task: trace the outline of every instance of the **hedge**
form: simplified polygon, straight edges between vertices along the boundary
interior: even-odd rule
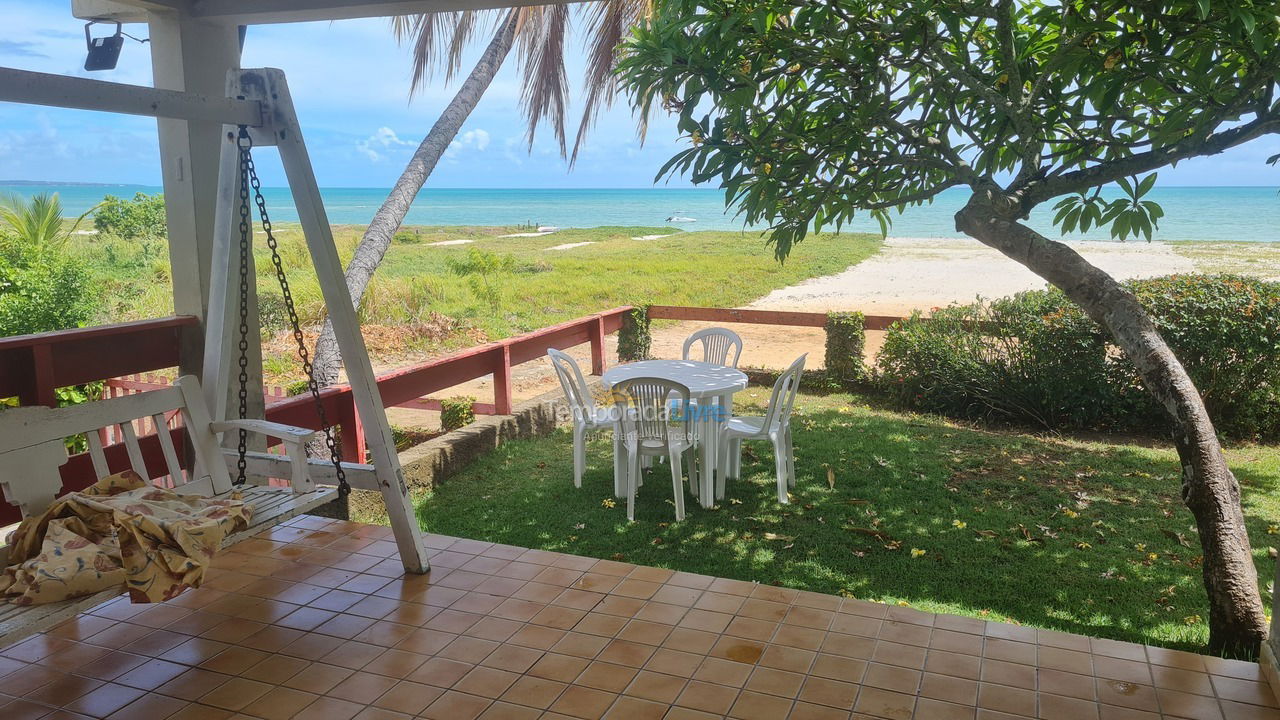
[[[998,300],[944,308],[927,321],[918,314],[891,327],[876,364],[876,384],[906,406],[966,419],[1003,420],[1054,429],[1108,429],[1147,432],[1164,427],[1164,416],[1143,388],[1131,364],[1093,321],[1057,290],[1030,291]],[[1126,283],[1144,305],[1200,390],[1220,432],[1234,439],[1272,439],[1280,434],[1280,284],[1240,276],[1192,274],[1163,277]]]

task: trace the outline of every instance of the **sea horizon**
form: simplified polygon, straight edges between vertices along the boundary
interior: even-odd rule
[[[765,226],[749,226],[724,207],[724,192],[714,188],[426,188],[419,194],[404,222],[408,225],[453,226],[509,226],[596,227],[601,226],[676,227],[686,231],[709,230],[760,232]],[[1274,186],[1169,186],[1156,188],[1147,197],[1160,203],[1166,212],[1152,238],[1159,241],[1211,241],[1280,242],[1280,196]],[[119,183],[62,183],[38,181],[0,181],[0,192],[27,196],[40,192],[57,192],[69,217],[84,213],[109,194],[129,198],[136,192],[159,193],[161,186]],[[893,237],[965,237],[954,229],[953,216],[967,198],[967,191],[956,187],[939,195],[932,204],[913,207],[896,216],[888,234]],[[330,222],[336,225],[368,224],[390,188],[326,187],[320,190]],[[287,187],[266,187],[264,193],[273,221],[298,221]],[[1052,224],[1053,201],[1034,209],[1027,224],[1053,238],[1063,237]],[[843,232],[879,232],[879,224],[864,214],[842,228]],[[1066,234],[1065,240],[1111,241],[1108,231]],[[1103,197],[1117,197],[1119,189],[1103,189]]]

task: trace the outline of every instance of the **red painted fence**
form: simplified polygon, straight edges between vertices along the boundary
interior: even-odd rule
[[[17,397],[21,405],[56,405],[56,388],[109,379],[107,393],[140,391],[161,383],[158,376],[136,375],[177,366],[180,329],[199,325],[194,317],[167,318],[0,339],[0,398]],[[386,373],[377,379],[384,405],[439,409],[439,402],[422,396],[490,375],[494,378],[494,402],[477,404],[477,412],[507,415],[512,410],[511,368],[544,356],[548,348],[562,349],[590,343],[593,374],[605,371],[605,336],[618,330],[627,306],[592,315]],[[349,386],[328,387],[320,393],[329,420],[339,426],[345,460],[363,460],[364,438]],[[299,427],[320,428],[319,418],[309,393],[268,403],[266,418]],[[87,453],[72,456],[62,470],[65,490],[79,490],[95,481]],[[162,451],[155,433],[139,437],[147,467],[163,467]],[[109,466],[115,471],[129,467],[122,444],[105,448]],[[17,509],[0,501],[0,526],[19,520]],[[170,430],[179,447],[184,440],[179,427]]]
[[[177,366],[180,330],[200,324],[194,317],[167,318],[0,339],[0,398],[17,397],[22,405],[56,405],[56,388],[105,380],[107,396],[143,391],[168,384],[158,375],[139,375]],[[494,381],[494,402],[473,405],[479,414],[509,414],[512,408],[511,368],[543,357],[549,348],[562,349],[590,343],[592,375],[605,371],[605,337],[618,330],[629,307],[620,307],[379,375],[378,385],[385,406],[439,410],[439,401],[423,397],[492,374]],[[650,318],[818,327],[825,325],[826,314],[669,306],[650,306]],[[334,386],[320,392],[326,415],[339,429],[345,460],[363,460],[366,445],[349,386]],[[310,394],[287,397],[281,388],[268,388],[267,419],[307,428],[320,428],[319,418]],[[73,455],[62,469],[65,490],[80,490],[95,480],[89,458],[84,454]],[[163,467],[163,456],[153,427],[150,434],[139,437],[147,467]],[[122,444],[105,448],[109,467],[121,470],[130,466]],[[865,329],[882,330],[901,318],[868,315]],[[0,527],[19,519],[14,507],[0,501]],[[169,428],[179,448],[184,438],[180,427]]]

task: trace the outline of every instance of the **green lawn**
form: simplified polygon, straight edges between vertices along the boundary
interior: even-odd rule
[[[635,524],[626,523],[624,502],[608,508],[612,484],[607,436],[594,441],[582,490],[572,487],[569,433],[561,431],[547,438],[509,442],[420,500],[420,515],[429,531],[813,590],[1098,636],[1195,650],[1207,642],[1206,609],[1194,521],[1178,499],[1178,467],[1173,450],[1112,441],[1085,441],[970,428],[937,418],[872,408],[856,395],[802,395],[797,407],[796,455],[799,482],[791,505],[777,503],[768,444],[757,445],[743,463],[745,480],[730,484],[727,500],[710,512],[689,501],[687,520],[673,523],[669,481],[657,476],[639,491]],[[1280,447],[1231,448],[1227,455],[1244,488],[1245,508],[1267,606],[1274,563],[1267,555],[1280,514]],[[756,387],[739,395],[740,412],[762,412],[767,392]],[[834,488],[828,487],[827,466],[834,470]]]

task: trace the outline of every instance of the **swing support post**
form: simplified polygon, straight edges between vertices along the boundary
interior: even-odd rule
[[[263,124],[247,128],[255,147],[276,146],[283,166],[322,293],[344,361],[358,417],[394,535],[404,567],[410,574],[430,571],[423,539],[411,502],[367,349],[361,334],[356,313],[284,75],[278,68],[229,70],[228,96],[261,103]],[[204,381],[215,418],[226,418],[228,390],[235,349],[234,328],[238,323],[238,304],[231,285],[240,268],[232,241],[238,225],[237,203],[240,179],[237,160],[237,125],[224,125],[215,229]],[[356,428],[346,428],[357,418],[341,418],[345,435],[354,435]]]

